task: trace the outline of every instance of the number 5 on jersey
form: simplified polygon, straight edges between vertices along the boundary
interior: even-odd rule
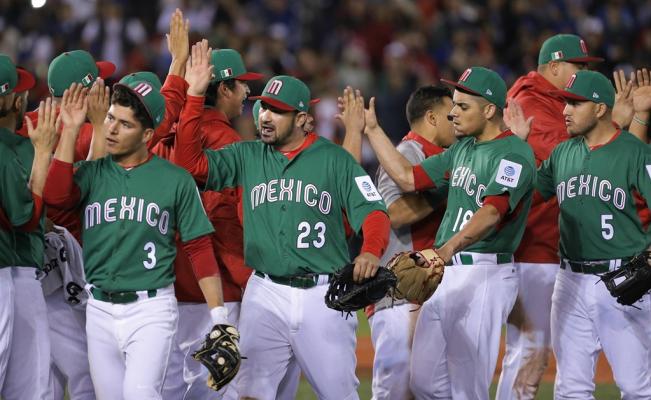
[[[326,226],[324,222],[318,222],[314,225],[313,229],[308,222],[304,221],[299,223],[297,228],[299,233],[297,240],[297,248],[310,248],[310,244],[311,245],[316,248],[321,248],[325,243],[325,238]],[[313,230],[316,232],[316,238],[310,242],[308,238]]]

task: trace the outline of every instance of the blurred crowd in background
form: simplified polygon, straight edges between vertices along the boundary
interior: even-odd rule
[[[347,84],[361,89],[365,97],[376,96],[379,117],[386,132],[397,142],[409,130],[403,110],[409,94],[420,85],[438,82],[439,77],[454,79],[469,65],[482,65],[498,71],[510,86],[519,75],[536,68],[539,48],[545,38],[557,33],[577,33],[585,39],[592,54],[606,58],[606,62],[596,67],[609,77],[615,68],[629,71],[636,67],[651,66],[651,1],[641,0],[345,0],[31,0],[0,0],[0,50],[37,75],[38,87],[30,93],[33,101],[47,94],[47,67],[52,58],[67,50],[87,49],[99,60],[109,60],[117,65],[116,80],[128,72],[150,70],[165,78],[170,61],[165,38],[171,13],[178,7],[190,21],[191,43],[206,37],[213,48],[234,48],[243,55],[248,69],[265,75],[290,74],[304,80],[322,101],[314,108],[318,134],[337,141],[343,135],[333,117],[337,112],[336,97]],[[245,137],[253,134],[249,103],[247,110],[235,126]],[[372,151],[365,152],[365,165],[372,170],[374,162]],[[265,80],[251,84],[252,94],[261,93]]]

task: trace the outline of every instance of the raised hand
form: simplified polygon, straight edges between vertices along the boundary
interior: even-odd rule
[[[84,88],[81,84],[73,83],[70,87],[64,91],[62,102],[60,109],[60,117],[65,129],[66,128],[78,130],[85,121],[88,107],[87,96],[88,89]]]
[[[93,85],[88,93],[87,102],[88,102],[87,117],[91,124],[95,126],[103,125],[105,119],[110,105],[110,90],[104,83],[103,79],[98,78]]]
[[[636,77],[635,73],[631,72],[629,80],[627,81],[623,70],[613,71],[613,77],[616,89],[615,102],[612,113],[613,120],[621,127],[628,127],[632,121],[634,113],[633,97],[633,93],[636,86]]]
[[[52,98],[48,98],[44,101],[39,103],[37,125],[35,128],[30,118],[25,117],[25,121],[27,128],[29,137],[33,145],[36,153],[40,151],[48,154],[52,153],[58,140],[58,129],[59,123],[57,116],[56,103],[53,102]]]
[[[335,116],[335,118],[342,122],[347,132],[356,133],[363,133],[365,126],[365,118],[364,99],[359,90],[354,90],[348,85],[343,92],[342,97],[338,97],[338,104],[340,113]]]
[[[186,62],[189,56],[189,20],[184,20],[182,11],[177,8],[172,15],[170,21],[169,32],[166,36],[168,49],[174,61],[178,61],[183,64]]]
[[[365,124],[364,133],[368,134],[375,129],[379,128],[379,125],[377,119],[375,108],[375,97],[371,97],[368,109],[365,109]]]
[[[651,79],[649,71],[645,68],[636,71],[636,77],[638,86],[633,93],[633,108],[636,113],[647,113],[651,111]]]
[[[517,101],[510,99],[507,107],[504,111],[504,121],[505,123],[513,133],[525,141],[528,139],[534,117],[525,118],[523,110],[521,106]]]
[[[186,70],[185,79],[189,85],[188,90],[188,94],[194,96],[203,96],[213,76],[213,66],[210,62],[210,58],[212,50],[208,45],[208,41],[204,39],[192,46],[191,55],[186,64]]]

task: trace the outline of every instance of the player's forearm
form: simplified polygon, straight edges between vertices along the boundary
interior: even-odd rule
[[[390,223],[388,215],[381,211],[374,211],[366,216],[362,226],[363,238],[363,242],[360,253],[368,252],[379,258],[381,258],[388,244],[389,239]]]
[[[80,127],[65,127],[64,125],[59,142],[54,155],[54,158],[60,161],[72,164],[74,162],[75,150],[75,146],[79,132]]]
[[[174,58],[172,58],[172,62],[171,63],[168,71],[168,75],[172,75],[180,77],[184,77],[185,75],[185,65],[187,61],[188,60],[181,60]]]
[[[481,207],[472,217],[465,226],[446,243],[437,252],[446,262],[450,260],[455,253],[462,251],[482,239],[501,221],[502,217],[497,208],[490,204]]]
[[[86,160],[90,161],[102,158],[107,154],[106,148],[106,144],[105,127],[103,123],[99,123],[95,124],[92,124],[93,132],[92,136],[91,141],[90,149]]]
[[[52,155],[49,151],[45,151],[35,150],[29,185],[32,192],[42,198],[45,184]]]
[[[388,212],[391,223],[391,227],[395,230],[422,220],[432,213],[434,210],[423,194],[417,193],[409,193],[404,195],[392,203],[388,208]]]
[[[403,191],[409,192],[414,191],[413,165],[396,149],[381,127],[376,128],[368,131],[367,134],[370,143],[380,163],[389,175]]]
[[[189,171],[197,182],[203,184],[207,181],[208,173],[208,163],[207,158],[202,149],[199,131],[199,126],[201,114],[203,109],[204,97],[187,95],[185,106],[180,116],[177,129],[175,159],[176,164]]]
[[[55,159],[50,165],[44,187],[43,192],[43,199],[46,204],[59,209],[70,209],[76,206],[80,199],[80,194],[79,187],[74,183],[73,174],[73,168],[72,163],[68,163]]]
[[[342,147],[352,155],[355,160],[359,163],[361,163],[362,143],[362,132],[354,132],[346,129],[345,135],[343,140]]]
[[[185,95],[187,91],[188,85],[182,75],[179,76],[170,73],[167,77],[161,89],[161,93],[165,99],[165,114],[163,120],[159,126],[155,129],[153,137],[148,145],[149,149],[153,148],[160,140],[174,135],[172,128],[173,124],[177,122],[181,111],[186,100]]]
[[[221,278],[217,276],[201,278],[198,282],[199,286],[203,294],[209,309],[214,309],[212,308],[223,306],[223,298],[221,282]]]
[[[649,142],[648,133],[648,127],[650,116],[650,112],[637,112],[634,117],[630,125],[629,130],[630,132],[644,142],[647,143]]]

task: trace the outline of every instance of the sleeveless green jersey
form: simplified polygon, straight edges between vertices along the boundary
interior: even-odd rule
[[[510,133],[489,141],[478,142],[472,137],[463,138],[444,152],[429,158],[420,164],[437,187],[448,185],[447,208],[437,234],[436,246],[441,247],[454,235],[459,232],[483,204],[483,199],[487,196],[509,193],[509,211],[502,222],[483,239],[466,248],[465,251],[483,253],[513,253],[517,247],[524,232],[527,215],[530,207],[535,176],[535,161],[533,153],[528,144]]]
[[[345,212],[352,228],[356,231],[360,229],[365,217],[374,210],[386,211],[383,201],[371,179],[361,167],[345,150],[323,138],[318,139],[290,160],[271,146],[260,141],[242,142],[233,144],[220,150],[205,150],[209,164],[209,175],[205,189],[218,191],[226,187],[242,186],[245,251],[245,262],[256,270],[275,276],[286,276],[309,272],[330,273],[350,262],[342,212]]]
[[[0,205],[9,222],[13,226],[19,226],[28,222],[32,216],[33,202],[30,190],[28,188],[28,176],[23,166],[13,148],[0,141]],[[18,257],[16,253],[16,230],[0,228],[0,268],[5,267],[18,265]]]
[[[17,257],[14,266],[21,266],[42,268],[44,260],[45,245],[44,241],[45,219],[45,212],[43,212],[38,226],[35,230],[28,232],[19,230],[15,230],[15,250]],[[14,150],[20,162],[24,168],[29,180],[34,156],[34,149],[29,139],[4,129],[0,129],[0,140],[6,144]]]
[[[612,141],[591,151],[581,137],[575,137],[558,145],[547,160],[541,166],[538,172],[537,188],[546,199],[556,195],[560,210],[559,224],[560,230],[560,251],[562,257],[577,261],[604,260],[632,256],[646,248],[648,238],[643,228],[634,203],[633,191],[638,191],[648,202],[651,197],[651,149],[628,132],[622,131]]]
[[[210,233],[214,231],[204,211],[196,185],[188,172],[156,156],[135,168],[125,169],[115,163],[110,155],[101,159],[79,163],[74,179],[80,190],[80,201],[83,224],[82,230],[84,265],[87,281],[105,291],[128,291],[157,289],[171,284],[174,280],[173,264],[176,254],[175,235],[178,230],[183,243]]]

